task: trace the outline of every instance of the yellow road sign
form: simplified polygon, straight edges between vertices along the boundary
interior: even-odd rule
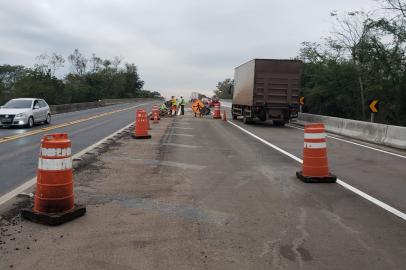
[[[375,100],[371,100],[369,104],[369,109],[370,107],[371,112],[376,113],[378,112],[379,106],[379,100],[373,99]]]
[[[304,104],[305,98],[303,96],[302,97],[301,96],[299,100],[300,104],[300,105],[304,105],[305,103]]]
[[[192,105],[192,107],[191,105],[192,109],[195,113],[199,113],[200,112],[200,108],[201,110],[204,106],[204,105],[201,101],[197,99]]]

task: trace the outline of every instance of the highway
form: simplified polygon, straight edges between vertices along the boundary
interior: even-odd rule
[[[175,162],[208,166],[202,174],[187,173],[185,177],[191,181],[193,200],[198,207],[217,213],[217,217],[230,217],[223,229],[201,222],[199,239],[210,247],[208,253],[213,255],[209,269],[234,269],[258,269],[403,269],[406,264],[406,221],[338,184],[306,184],[297,179],[294,173],[301,168],[301,163],[263,142],[268,142],[300,158],[303,150],[303,131],[293,127],[273,127],[269,125],[244,125],[241,120],[224,121],[200,119],[182,120],[174,121],[172,130],[165,139],[174,147],[167,147],[166,159]],[[329,138],[328,142],[331,170],[343,181],[402,211],[406,210],[405,186],[406,176],[404,158],[390,155],[342,141]],[[177,144],[189,145],[191,147],[176,147]],[[180,133],[194,137],[180,136],[172,133]],[[215,253],[223,254],[225,258],[216,257]],[[237,127],[247,130],[251,135]]]
[[[359,146],[353,142],[328,138],[330,167],[343,183],[329,184],[306,184],[296,178],[295,172],[300,170],[303,142],[303,131],[297,126],[276,127],[266,124],[245,125],[239,120],[222,121],[209,118],[196,118],[188,111],[185,116],[163,118],[159,124],[152,125],[152,140],[134,140],[128,135],[121,138],[116,146],[101,154],[93,166],[88,166],[75,172],[76,199],[87,206],[87,215],[60,227],[50,228],[26,221],[14,227],[12,233],[5,238],[1,255],[5,266],[13,265],[17,269],[43,269],[53,265],[61,269],[81,268],[128,269],[313,269],[403,269],[406,264],[406,220],[376,202],[379,201],[403,213],[405,204],[402,194],[404,190],[403,152],[371,145]],[[21,256],[19,249],[30,246],[29,256]],[[128,119],[120,127],[133,120],[131,113],[122,112]],[[105,125],[113,125],[111,119],[107,116]],[[356,189],[348,189],[343,182]],[[366,199],[365,194],[376,200]]]
[[[404,167],[406,164],[406,151],[375,145],[349,138],[342,137],[334,134],[329,134],[327,142],[329,163],[331,172],[337,175],[339,179],[375,198],[395,208],[406,214],[406,198],[405,194],[406,174]],[[302,158],[303,146],[303,127],[292,124],[281,127],[275,127],[270,123],[262,123],[258,121],[253,125],[244,125],[241,120],[234,120],[231,122],[263,139],[277,147],[279,147],[296,157]],[[224,108],[230,108],[232,105],[228,102],[224,102]]]
[[[139,102],[137,103],[121,104],[85,110],[53,115],[51,125],[40,125],[36,126],[32,129],[22,128],[0,128],[0,197],[35,176],[38,162],[38,156],[40,145],[40,141],[44,134],[55,133],[67,133],[72,141],[72,155],[91,145],[119,129],[133,122],[135,117],[135,109],[140,108],[150,110],[152,102]]]

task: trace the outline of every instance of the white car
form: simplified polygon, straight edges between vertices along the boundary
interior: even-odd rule
[[[26,126],[30,128],[34,126],[35,123],[41,123],[50,124],[51,120],[51,114],[50,109],[48,105],[43,99],[27,98],[20,98],[16,99],[13,99],[9,101],[3,106],[0,107],[0,126]]]

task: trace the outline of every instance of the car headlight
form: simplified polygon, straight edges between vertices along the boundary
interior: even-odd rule
[[[16,115],[15,118],[19,118],[24,117],[27,115],[24,113],[20,113]]]

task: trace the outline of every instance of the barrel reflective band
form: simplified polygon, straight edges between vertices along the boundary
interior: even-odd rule
[[[324,133],[304,133],[304,139],[324,139],[326,138],[326,134]]]
[[[39,160],[38,169],[52,171],[61,170],[65,170],[72,169],[72,158],[70,157],[66,157],[68,158],[56,159],[47,159],[39,158]]]
[[[323,143],[318,143],[308,142],[304,142],[304,148],[319,149],[321,149],[326,148],[326,144],[325,142]]]
[[[39,154],[43,157],[66,157],[71,155],[71,148],[41,148],[41,153]]]

